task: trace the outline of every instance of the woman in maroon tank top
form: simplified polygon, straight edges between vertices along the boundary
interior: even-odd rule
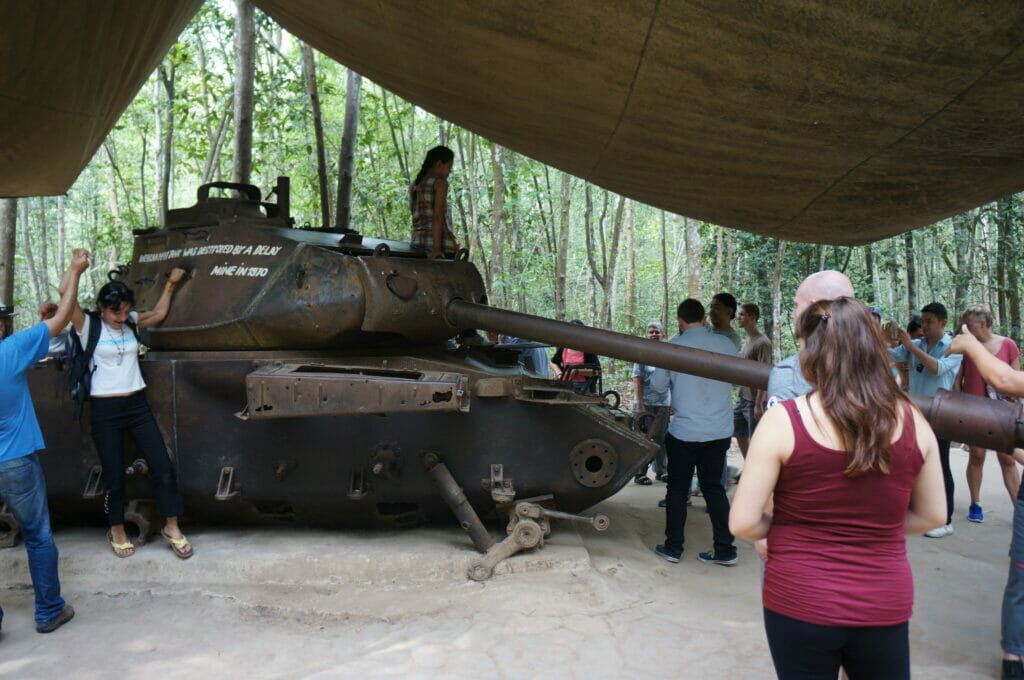
[[[841,665],[852,680],[880,680],[910,678],[908,623],[912,612],[913,586],[904,535],[927,531],[945,523],[945,500],[936,440],[926,421],[892,379],[884,339],[866,307],[857,300],[844,298],[812,304],[798,319],[801,370],[814,391],[768,410],[754,434],[730,515],[730,530],[737,536],[750,540],[769,539],[763,594],[766,633],[779,679],[835,679]]]

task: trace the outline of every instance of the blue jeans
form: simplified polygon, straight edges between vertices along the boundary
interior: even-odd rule
[[[60,585],[58,575],[58,551],[52,537],[44,475],[36,453],[0,463],[0,497],[19,524],[23,535],[28,558],[28,564],[35,594],[35,622],[38,627],[47,625],[60,614],[66,604],[60,595]],[[0,608],[0,621],[3,614]]]
[[[1001,645],[1004,652],[1024,657],[1024,483],[1016,499],[1013,516],[1013,532],[1009,554],[1010,558],[1009,573],[1002,604],[1002,638]]]

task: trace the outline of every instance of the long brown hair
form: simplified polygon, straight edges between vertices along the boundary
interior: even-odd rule
[[[862,302],[849,298],[840,298],[835,300],[818,301],[807,308],[798,321],[798,336],[804,339],[805,347],[800,354],[800,365],[805,377],[819,395],[826,415],[836,427],[843,449],[853,455],[845,473],[850,478],[874,470],[887,474],[891,471],[891,443],[899,423],[899,414],[909,402],[907,396],[896,384],[890,369],[890,361],[879,325]]]

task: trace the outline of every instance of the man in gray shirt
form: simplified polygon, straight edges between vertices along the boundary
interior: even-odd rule
[[[733,429],[731,386],[727,383],[657,368],[650,379],[655,390],[668,386],[674,415],[666,439],[668,463],[668,484],[666,502],[666,543],[655,546],[654,551],[670,562],[679,562],[683,551],[687,506],[687,494],[695,467],[712,524],[714,545],[713,551],[698,553],[698,560],[726,566],[733,566],[737,562],[734,538],[728,528],[729,503],[721,480]],[[686,299],[679,306],[677,312],[681,334],[668,342],[675,344],[733,356],[737,355],[736,347],[727,338],[709,331],[704,325],[704,307],[698,300]]]

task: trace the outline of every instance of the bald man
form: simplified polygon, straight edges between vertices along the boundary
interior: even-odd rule
[[[800,284],[794,296],[794,307],[791,317],[795,325],[801,314],[806,308],[819,300],[828,300],[843,297],[855,297],[851,281],[845,274],[834,270],[824,270],[810,275]],[[795,354],[777,363],[771,371],[767,391],[769,408],[779,402],[806,394],[812,389],[809,383],[805,380],[799,365],[799,354]]]

